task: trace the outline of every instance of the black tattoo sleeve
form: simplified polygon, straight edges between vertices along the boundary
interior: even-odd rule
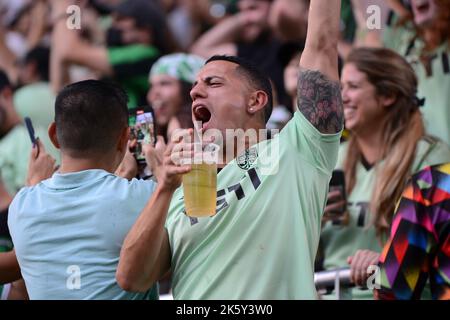
[[[341,94],[340,89],[340,83],[329,79],[325,75],[318,71],[310,70],[301,68],[299,77],[297,101],[299,109],[306,118],[312,124],[322,133],[331,134],[339,132],[343,127],[343,111]]]

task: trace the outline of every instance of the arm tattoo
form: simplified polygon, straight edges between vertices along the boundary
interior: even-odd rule
[[[299,77],[297,98],[298,108],[310,123],[314,125],[321,133],[330,134],[339,132],[343,127],[343,112],[342,101],[339,82],[333,81],[320,72],[301,68]]]

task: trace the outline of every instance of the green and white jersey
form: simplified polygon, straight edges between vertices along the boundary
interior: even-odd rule
[[[175,299],[316,299],[317,295],[313,280],[314,262],[319,240],[321,219],[327,196],[328,185],[337,157],[340,134],[322,135],[297,111],[292,119],[276,137],[253,146],[242,156],[230,162],[218,173],[217,192],[217,213],[214,217],[190,218],[184,214],[183,189],[179,188],[174,194],[166,223],[172,253],[173,293]]]
[[[356,183],[351,194],[347,195],[347,209],[350,215],[349,222],[345,225],[341,225],[331,221],[324,224],[321,235],[321,244],[323,249],[324,259],[324,269],[329,270],[339,268],[348,267],[347,258],[354,255],[357,250],[366,249],[377,252],[381,252],[383,243],[377,238],[374,227],[370,225],[371,216],[369,210],[369,204],[375,183],[377,171],[383,164],[383,161],[372,167],[364,166],[361,162],[357,164],[356,173]],[[441,141],[427,138],[423,138],[418,143],[416,154],[412,167],[412,174],[427,166],[444,163],[450,161],[450,149],[446,144]],[[353,289],[352,294],[354,299],[363,298],[369,299],[374,297],[371,290],[365,290]],[[348,143],[343,143],[339,150],[337,169],[342,169],[346,156]],[[350,299],[350,296],[343,295]]]
[[[386,47],[391,49],[402,55],[408,60],[415,71],[418,81],[418,89],[417,96],[421,99],[425,98],[424,106],[421,108],[427,133],[439,138],[450,145],[450,44],[448,41],[444,43],[432,52],[426,55],[426,61],[419,61],[424,47],[424,43],[420,38],[415,38],[415,34],[410,26],[395,27],[395,20],[384,29],[383,40]]]
[[[24,125],[17,125],[5,136],[0,141],[0,173],[6,189],[12,196],[16,194],[18,190],[24,186],[26,182],[26,178],[28,170],[28,164],[32,146],[28,132]],[[51,142],[46,129],[41,126],[36,126],[35,128],[36,134],[45,146],[46,150],[52,157],[56,159],[58,164],[60,161],[60,156],[59,151],[55,148]]]

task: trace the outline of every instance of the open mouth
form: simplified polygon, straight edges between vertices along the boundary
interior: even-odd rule
[[[202,105],[194,106],[193,113],[196,121],[202,122],[201,123],[202,128],[204,128],[211,118],[211,113],[208,108]]]
[[[160,112],[165,110],[166,109],[165,107],[165,103],[163,101],[159,100],[156,100],[152,102],[152,106],[155,111],[156,112]]]
[[[352,106],[344,106],[344,116],[346,119],[355,116],[357,108]]]
[[[421,13],[422,14],[427,13],[430,8],[430,4],[428,0],[424,0],[426,1],[416,1],[415,5],[417,12]]]

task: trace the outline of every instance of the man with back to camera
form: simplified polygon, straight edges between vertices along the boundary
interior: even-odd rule
[[[144,291],[168,270],[172,269],[174,299],[317,299],[313,276],[314,260],[319,240],[321,217],[327,196],[328,185],[336,160],[343,120],[343,115],[337,64],[337,44],[339,33],[340,1],[313,0],[310,7],[308,33],[305,49],[300,61],[298,112],[277,137],[250,146],[243,155],[253,154],[244,161],[231,160],[219,173],[217,179],[218,209],[213,217],[189,219],[184,213],[183,190],[179,187],[182,175],[165,180],[165,187],[159,186],[124,241],[116,277],[120,286],[126,290]],[[217,129],[224,133],[228,129],[264,129],[271,107],[270,85],[267,78],[246,63],[235,57],[212,57],[200,71],[191,93],[193,119],[203,123],[202,130]],[[166,149],[163,161],[165,169],[185,173],[190,170],[190,166],[176,166],[171,159],[179,154],[171,151],[180,146],[178,141],[173,141]],[[262,171],[262,164],[279,161],[279,170],[274,174]],[[268,149],[277,142],[279,146],[278,154],[268,154]],[[230,140],[224,140],[224,147],[229,149]]]
[[[10,205],[8,223],[16,254],[30,299],[158,299],[157,286],[152,284],[142,293],[125,292],[117,284],[114,276],[123,240],[148,199],[156,188],[153,182],[135,180],[129,181],[113,174],[123,159],[132,165],[122,166],[120,174],[131,179],[136,173],[135,161],[127,150],[129,134],[127,106],[127,97],[124,91],[117,86],[100,81],[87,80],[66,86],[58,95],[55,104],[55,121],[49,128],[49,135],[54,145],[60,149],[62,162],[59,171],[47,180],[36,178],[28,182],[29,187],[21,189]],[[46,152],[39,142],[39,153],[30,164],[30,176],[39,171],[40,154]]]

